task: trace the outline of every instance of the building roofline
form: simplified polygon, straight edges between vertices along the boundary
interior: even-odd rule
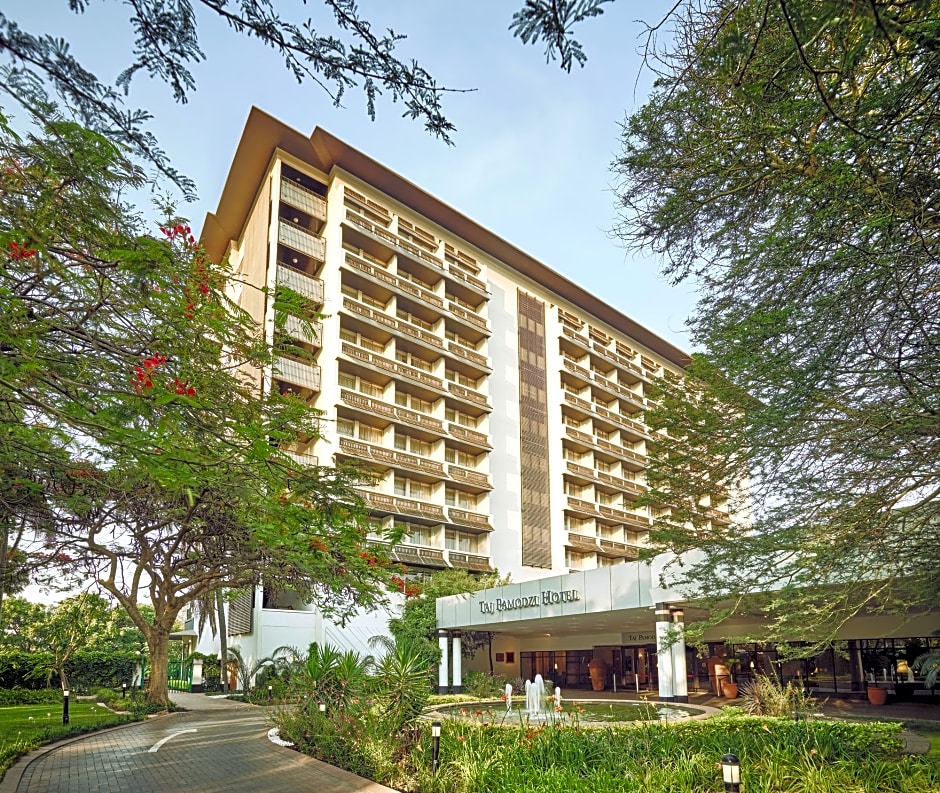
[[[561,296],[677,366],[684,368],[690,361],[690,355],[544,264],[428,193],[413,183],[317,126],[309,137],[253,106],[249,114],[221,195],[216,212],[207,214],[201,238],[210,257],[218,262],[226,255],[230,241],[240,236],[260,184],[275,149],[281,149],[327,174],[336,166],[355,176],[470,243],[494,259],[504,263],[534,282]]]

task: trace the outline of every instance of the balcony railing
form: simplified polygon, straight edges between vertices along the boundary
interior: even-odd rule
[[[321,374],[319,366],[312,364],[300,362],[293,359],[277,356],[274,362],[274,377],[285,382],[315,391],[320,391]]]
[[[464,467],[453,464],[448,464],[447,469],[448,475],[451,479],[484,488],[492,489],[490,482],[489,475],[484,473],[471,470]]]
[[[345,404],[360,410],[388,417],[418,427],[438,433],[444,434],[444,425],[441,420],[409,409],[387,403],[388,402],[344,389],[341,392],[341,399]]]
[[[486,515],[472,512],[454,507],[449,507],[448,511],[450,522],[490,531],[494,530]]]
[[[453,341],[448,341],[447,348],[452,354],[478,366],[484,369],[490,370],[488,358],[477,351],[469,349],[465,346]]]
[[[282,263],[277,264],[277,283],[282,284],[318,304],[322,304],[324,300],[324,289],[322,280],[318,279]]]
[[[447,520],[444,511],[441,506],[398,496],[394,496],[368,491],[356,491],[370,508],[380,511],[398,514],[429,518],[443,522]]]
[[[452,301],[447,301],[448,310],[450,314],[489,333],[489,324],[487,319],[476,314]]]
[[[428,387],[443,391],[444,387],[442,380],[412,367],[386,358],[376,353],[364,349],[345,341],[342,346],[343,354],[361,361],[370,364],[399,376],[412,380]]]
[[[419,286],[408,280],[395,275],[380,267],[366,262],[347,252],[345,259],[347,265],[408,295],[439,309],[444,309],[444,300],[429,290]]]
[[[468,429],[451,421],[448,425],[448,433],[454,438],[471,444],[489,449],[493,448],[486,434],[473,430]]]
[[[452,567],[470,570],[480,572],[492,572],[492,568],[489,557],[481,554],[474,554],[450,550],[446,552],[448,561]]]
[[[363,442],[350,438],[340,437],[340,447],[341,451],[356,457],[384,464],[389,466],[406,468],[426,474],[441,477],[445,476],[443,464],[420,456]]]
[[[280,198],[284,201],[314,217],[322,221],[326,220],[326,202],[320,195],[305,187],[295,182],[281,178]]]
[[[325,244],[323,239],[299,225],[285,219],[280,218],[278,229],[278,241],[283,244],[322,262],[325,258]]]
[[[285,449],[282,452],[299,464],[303,466],[311,466],[315,467],[319,465],[318,457],[310,452],[306,451],[298,452],[293,450]]]
[[[490,407],[489,397],[472,390],[453,382],[448,382],[447,387],[451,394],[457,397],[486,408]]]

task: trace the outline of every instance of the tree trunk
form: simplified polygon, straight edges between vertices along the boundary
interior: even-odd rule
[[[217,590],[215,594],[217,611],[217,618],[220,640],[220,653],[221,655],[220,664],[221,692],[226,693],[229,689],[227,630],[227,625],[222,594],[221,590]]]
[[[69,689],[69,684],[67,676],[65,669],[64,663],[57,671],[59,676],[61,688],[63,692]]]
[[[168,683],[169,630],[155,627],[149,631],[147,638],[150,655],[150,665],[149,682],[147,688],[147,699],[148,703],[161,706],[164,710],[169,708]]]

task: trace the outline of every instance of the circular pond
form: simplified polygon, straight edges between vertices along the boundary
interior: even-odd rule
[[[560,708],[549,706],[535,713],[526,709],[524,700],[520,698],[508,710],[504,701],[489,701],[437,706],[434,714],[447,718],[491,724],[519,725],[533,722],[556,723],[604,724],[644,721],[671,721],[705,716],[715,712],[712,708],[671,703],[599,700],[562,700]]]

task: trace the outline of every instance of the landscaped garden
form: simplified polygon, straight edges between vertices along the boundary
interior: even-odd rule
[[[300,751],[407,793],[495,793],[500,790],[533,793],[619,793],[661,791],[692,793],[722,790],[720,759],[730,752],[739,757],[743,787],[749,793],[905,793],[940,790],[940,765],[927,758],[902,755],[901,724],[849,722],[834,719],[749,715],[734,707],[705,720],[658,721],[599,726],[583,721],[574,706],[560,718],[507,720],[503,703],[463,704],[457,718],[442,719],[439,740],[435,742],[427,707],[442,704],[431,697],[426,668],[404,648],[392,648],[374,665],[350,652],[343,655],[314,645],[308,658],[280,677],[286,701],[300,704],[280,708],[273,718],[282,739],[292,742]]]

